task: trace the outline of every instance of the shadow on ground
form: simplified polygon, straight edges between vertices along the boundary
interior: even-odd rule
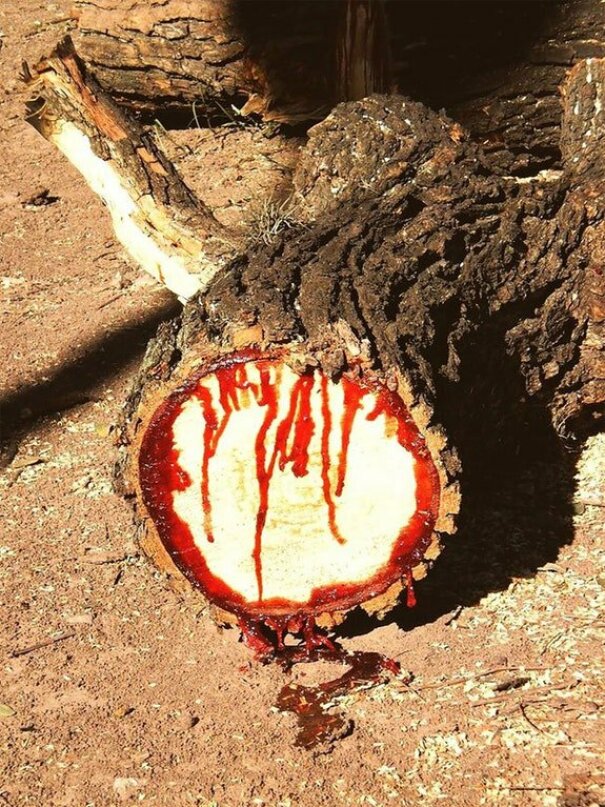
[[[140,314],[111,333],[104,333],[89,342],[77,356],[59,366],[47,380],[24,387],[15,392],[0,398],[0,467],[9,463],[22,436],[42,417],[59,413],[96,399],[100,383],[105,382],[138,357],[142,358],[146,346],[160,323],[175,316],[182,307],[175,300],[169,299],[160,307],[142,318]]]
[[[402,603],[387,616],[386,623],[394,622],[404,630],[433,622],[446,615],[455,618],[460,609],[477,604],[488,593],[505,589],[514,578],[532,577],[547,563],[556,562],[560,549],[573,540],[573,500],[577,454],[564,448],[549,419],[547,411],[537,403],[525,399],[524,387],[513,359],[494,350],[494,342],[488,339],[483,345],[472,347],[462,363],[467,374],[455,388],[443,389],[441,399],[448,402],[448,431],[453,435],[463,463],[463,501],[456,534],[448,538],[444,549],[427,578],[416,585],[417,605],[410,609]],[[343,637],[362,635],[383,624],[357,609],[345,620],[338,633]]]

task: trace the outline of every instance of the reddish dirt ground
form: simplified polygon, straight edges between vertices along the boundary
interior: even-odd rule
[[[346,648],[376,650],[401,661],[404,673],[386,684],[336,700],[355,727],[331,749],[309,752],[297,747],[295,718],[274,708],[279,691],[287,680],[315,683],[340,674],[337,665],[325,663],[296,667],[292,673],[253,663],[235,630],[220,631],[205,616],[196,597],[176,594],[138,551],[130,506],[113,492],[114,436],[123,402],[147,341],[158,322],[178,311],[170,296],[127,264],[102,208],[74,171],[22,118],[25,94],[18,81],[21,59],[36,61],[69,27],[69,2],[24,1],[0,6],[0,318],[0,404],[6,418],[16,412],[21,425],[14,439],[5,427],[0,485],[0,805],[101,807],[128,802],[161,805],[308,807],[320,805],[490,805],[583,807],[605,804],[605,728],[603,716],[605,572],[605,440],[593,437],[580,460],[571,519],[561,518],[559,504],[565,493],[557,469],[539,459],[515,480],[505,480],[474,523],[459,534],[426,582],[418,586],[416,610],[400,609],[383,625],[353,617],[342,630]],[[239,137],[249,138],[251,152],[258,135],[224,131],[179,133],[178,142],[188,142],[185,170],[191,176],[205,164],[197,145],[208,140],[213,154],[242,152]],[[232,176],[233,194],[213,200],[232,221],[238,203],[251,205],[253,174]],[[293,156],[268,147],[282,176]]]

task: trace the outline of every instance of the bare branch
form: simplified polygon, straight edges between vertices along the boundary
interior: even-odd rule
[[[217,222],[209,209],[190,191],[149,133],[140,125],[126,116],[103,92],[89,75],[75,52],[72,41],[68,38],[59,44],[53,54],[39,63],[32,71],[25,67],[25,81],[32,89],[28,119],[41,134],[58,148],[80,172],[94,192],[100,196],[110,212],[116,236],[134,261],[183,300],[189,299],[205,287],[216,273],[236,252],[236,237]]]

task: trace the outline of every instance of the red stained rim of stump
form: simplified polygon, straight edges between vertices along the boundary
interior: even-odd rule
[[[160,540],[181,572],[217,606],[239,615],[255,617],[299,614],[316,615],[323,612],[345,610],[379,595],[400,578],[411,578],[410,570],[420,562],[430,542],[438,512],[440,492],[439,476],[425,441],[399,395],[377,383],[343,378],[344,405],[340,424],[333,423],[327,392],[330,381],[318,370],[302,373],[292,388],[287,416],[277,421],[276,387],[270,381],[270,370],[284,363],[278,356],[260,357],[254,352],[238,352],[202,367],[181,387],[167,397],[154,413],[143,435],[139,457],[139,478],[143,501],[156,527]],[[311,596],[303,605],[280,598],[264,599],[262,595],[262,536],[272,475],[290,463],[295,476],[305,475],[310,440],[316,430],[321,433],[322,487],[328,514],[327,530],[337,542],[346,542],[336,524],[334,503],[345,485],[348,445],[354,419],[366,394],[374,396],[376,404],[366,419],[371,420],[383,414],[396,420],[398,444],[413,455],[416,486],[416,510],[398,535],[389,559],[376,573],[362,582],[342,583],[313,589]],[[255,462],[259,499],[253,555],[260,597],[254,602],[246,599],[219,577],[212,574],[188,524],[175,512],[173,495],[191,486],[189,474],[179,465],[179,453],[174,444],[173,426],[187,399],[196,398],[201,405],[204,417],[202,461],[202,514],[207,541],[214,542],[208,479],[210,462],[232,413],[239,409],[239,394],[243,389],[254,395],[257,406],[265,408],[265,415],[255,440]],[[329,446],[331,429],[340,427],[341,441],[335,485],[331,484]],[[309,393],[315,382],[318,375],[322,393],[321,423],[314,423],[309,402]],[[217,401],[198,383],[208,375],[214,375],[220,388]],[[253,385],[247,381],[246,366],[253,362],[259,374],[260,383]],[[272,425],[277,425],[272,445],[266,445],[267,434]]]

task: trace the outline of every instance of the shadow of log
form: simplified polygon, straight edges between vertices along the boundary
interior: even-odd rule
[[[58,413],[82,404],[94,399],[100,383],[109,379],[130,362],[142,356],[149,340],[155,333],[160,323],[175,316],[181,307],[176,300],[169,298],[161,306],[142,318],[140,312],[116,330],[91,339],[78,355],[62,364],[43,382],[31,384],[0,398],[0,463],[4,454],[4,464],[11,459],[6,457],[7,451],[42,417]]]
[[[449,538],[428,577],[416,584],[417,606],[409,609],[403,602],[387,616],[386,623],[395,623],[404,631],[433,622],[464,607],[475,605],[487,594],[506,589],[513,579],[533,577],[544,564],[556,561],[561,548],[573,540],[572,502],[577,455],[564,449],[544,410],[536,402],[524,400],[522,380],[512,359],[493,347],[499,343],[488,339],[469,347],[462,362],[466,374],[455,388],[441,391],[448,404],[449,431],[455,438],[463,464],[464,493],[457,534]],[[362,635],[384,624],[357,609],[347,619],[338,632],[343,637]]]

